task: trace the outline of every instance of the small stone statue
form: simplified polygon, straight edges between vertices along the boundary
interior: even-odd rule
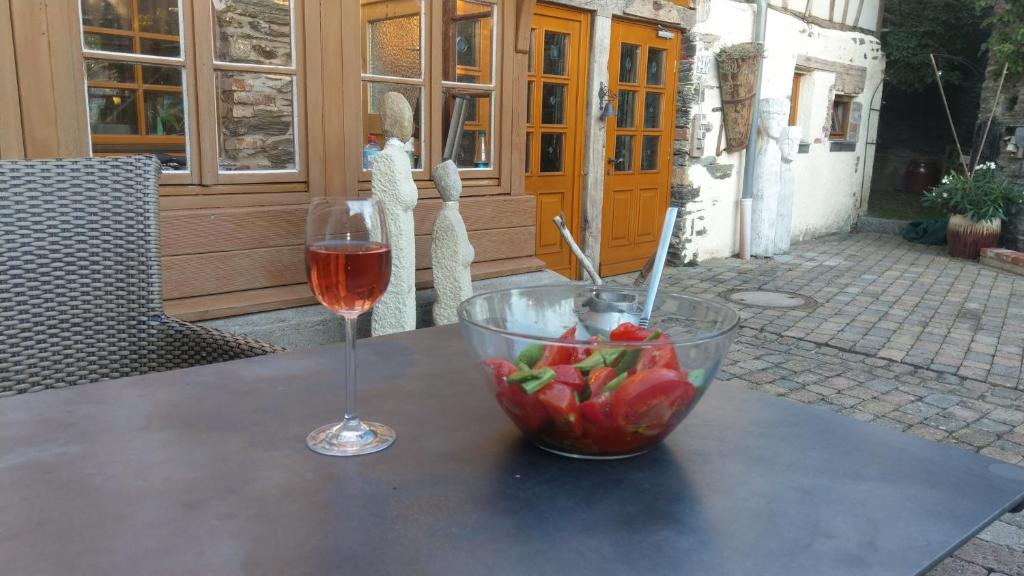
[[[781,156],[780,183],[777,210],[776,227],[772,251],[772,255],[785,254],[789,252],[791,242],[795,184],[792,164],[798,154],[801,135],[800,127],[790,126],[785,128],[779,141]]]
[[[389,234],[392,256],[392,273],[388,289],[375,305],[372,316],[372,332],[374,336],[411,330],[416,328],[415,273],[415,243],[413,210],[417,203],[418,191],[412,176],[410,160],[403,144],[413,136],[413,117],[410,105],[400,93],[390,92],[385,95],[380,110],[384,135],[386,140],[383,150],[376,155],[373,161],[371,187],[372,193],[382,204]]]
[[[772,255],[778,210],[781,163],[781,152],[778,141],[786,125],[789,111],[789,100],[775,98],[761,100],[759,128],[761,136],[759,142],[753,196],[751,235],[751,255],[767,257]]]
[[[438,325],[451,324],[458,321],[457,311],[459,304],[472,295],[472,287],[470,267],[476,254],[469,240],[465,224],[459,211],[459,201],[462,185],[457,166],[449,160],[434,167],[432,177],[443,202],[434,224],[431,249],[433,280],[436,297],[433,309],[434,324]]]

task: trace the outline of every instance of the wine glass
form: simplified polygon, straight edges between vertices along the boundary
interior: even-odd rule
[[[349,456],[372,453],[388,447],[395,440],[395,431],[382,424],[362,421],[356,414],[356,359],[355,355],[356,321],[359,315],[369,310],[386,290],[390,280],[392,261],[382,204],[376,199],[323,198],[314,200],[309,207],[306,226],[306,262],[309,285],[320,303],[345,320],[345,343],[344,416],[343,421],[322,426],[308,435],[306,444],[313,450],[324,455]]]

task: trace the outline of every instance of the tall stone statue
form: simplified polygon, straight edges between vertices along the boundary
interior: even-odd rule
[[[764,257],[771,256],[774,242],[778,207],[781,164],[781,152],[778,142],[786,125],[789,111],[788,99],[761,99],[759,126],[760,135],[753,193],[751,235],[751,255]]]
[[[415,244],[413,210],[417,203],[418,193],[411,171],[410,159],[403,146],[413,135],[413,113],[407,100],[399,93],[391,92],[385,95],[380,110],[384,135],[386,140],[383,150],[373,158],[371,189],[383,206],[392,250],[392,272],[389,287],[374,307],[372,318],[372,332],[374,336],[416,329],[415,278]]]
[[[792,165],[798,153],[801,136],[801,129],[797,126],[788,126],[783,131],[779,143],[781,155],[780,183],[777,210],[776,227],[772,251],[773,255],[788,253],[791,243],[795,185],[794,174]]]
[[[472,295],[472,287],[470,267],[475,255],[459,210],[459,201],[462,185],[457,166],[449,160],[434,167],[432,177],[443,202],[434,224],[431,245],[433,281],[436,297],[433,309],[433,318],[436,325],[452,324],[458,321],[457,311],[460,303]]]

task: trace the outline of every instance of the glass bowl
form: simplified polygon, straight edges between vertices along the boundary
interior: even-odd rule
[[[463,334],[478,356],[485,379],[506,414],[530,441],[545,449],[567,456],[598,459],[627,457],[643,453],[666,437],[693,410],[715,377],[734,338],[739,316],[726,305],[690,296],[662,293],[656,297],[648,331],[638,327],[647,292],[623,287],[565,284],[501,290],[474,295],[460,305],[459,318]]]

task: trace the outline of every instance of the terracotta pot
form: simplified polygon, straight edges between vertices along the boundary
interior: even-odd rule
[[[982,248],[997,247],[1002,227],[1002,220],[997,218],[976,222],[962,215],[951,215],[947,231],[948,252],[951,256],[968,259],[978,259]]]

